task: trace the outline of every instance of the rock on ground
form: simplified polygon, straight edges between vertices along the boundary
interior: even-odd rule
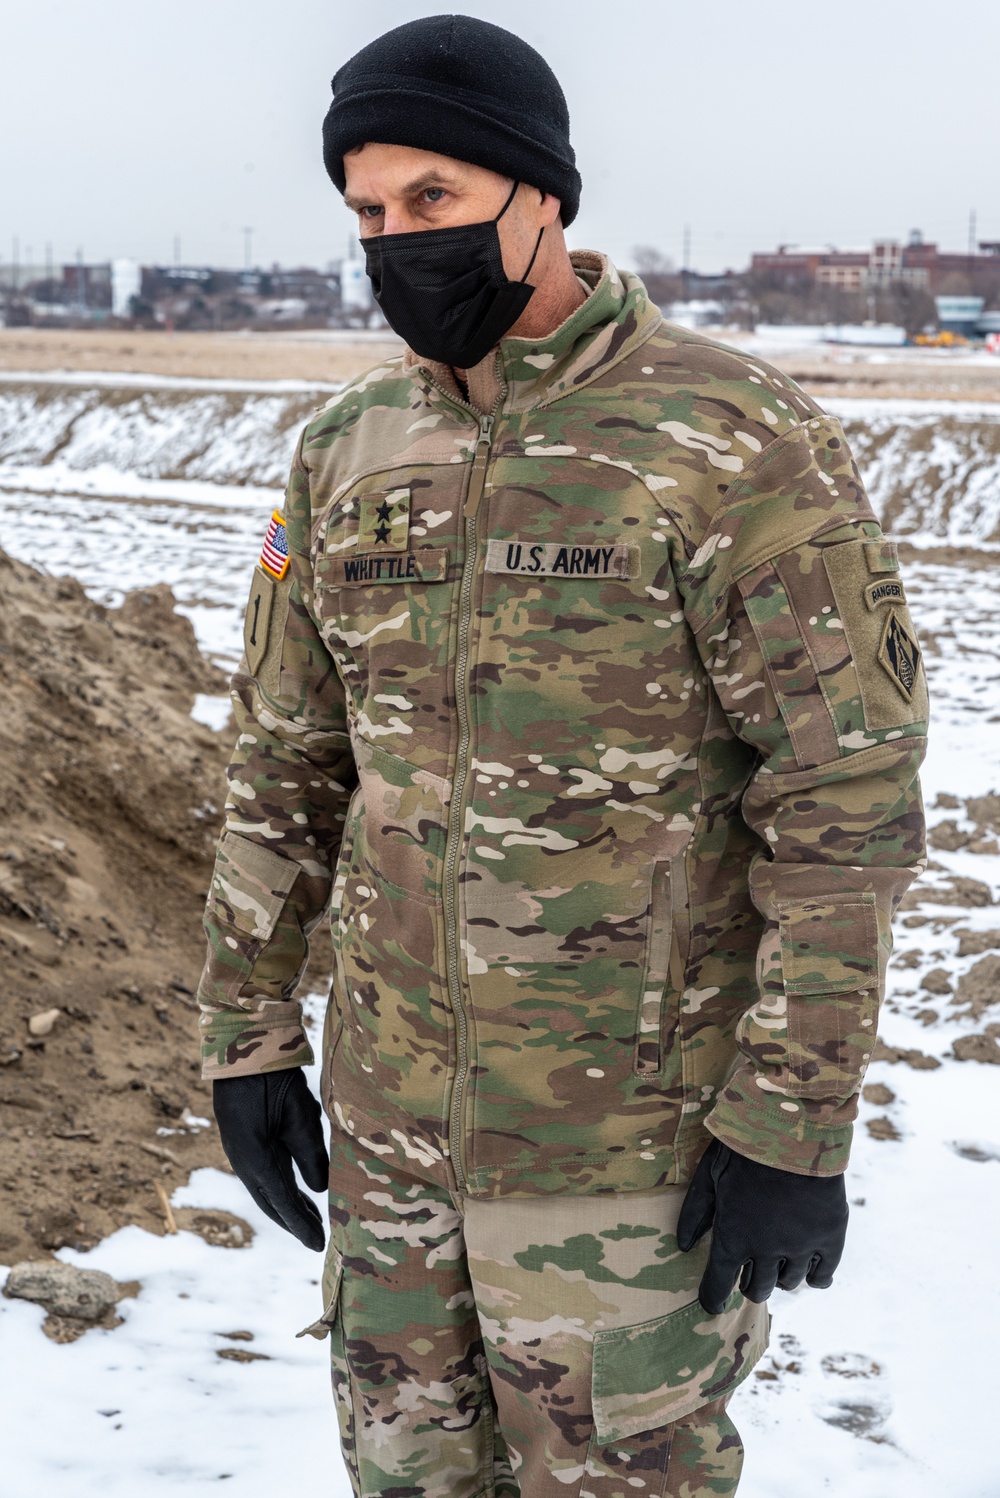
[[[50,1313],[89,1322],[97,1321],[112,1309],[122,1294],[121,1288],[111,1276],[99,1270],[83,1269],[57,1261],[17,1263],[11,1270],[4,1287],[4,1294],[11,1298],[20,1298],[43,1305]]]
[[[985,955],[959,980],[956,996],[952,1003],[968,1006],[964,1013],[977,1021],[988,1008],[1000,1002],[1000,955]]]

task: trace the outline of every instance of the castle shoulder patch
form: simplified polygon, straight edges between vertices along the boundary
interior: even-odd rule
[[[882,634],[878,660],[907,702],[912,700],[917,681],[921,655],[920,647],[909,632],[896,608],[890,608]]]

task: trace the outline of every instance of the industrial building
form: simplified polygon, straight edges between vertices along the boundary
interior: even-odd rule
[[[936,243],[924,241],[920,231],[913,231],[905,244],[895,240],[877,240],[868,248],[840,249],[833,246],[779,246],[776,251],[752,254],[750,276],[783,291],[804,291],[816,286],[827,286],[850,292],[865,292],[895,283],[909,284],[936,296],[959,289],[951,283],[963,280],[967,294],[993,298],[1000,290],[1000,242],[982,241],[968,253],[942,251]]]

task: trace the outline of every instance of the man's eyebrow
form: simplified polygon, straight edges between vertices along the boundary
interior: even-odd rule
[[[426,173],[403,186],[399,193],[404,196],[413,196],[432,187],[453,188],[455,184],[449,180],[446,174],[436,171]],[[356,212],[367,206],[372,206],[369,199],[362,199],[345,192],[343,196],[343,200],[348,208]]]
[[[437,171],[430,171],[413,180],[403,188],[403,194],[408,195],[414,195],[429,188],[436,187],[448,188],[454,186],[453,181],[449,180],[447,174]]]

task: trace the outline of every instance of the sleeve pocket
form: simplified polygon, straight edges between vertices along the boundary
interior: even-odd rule
[[[697,1301],[662,1317],[632,1326],[596,1332],[594,1341],[592,1401],[596,1442],[604,1445],[673,1423],[709,1403],[729,1394],[749,1373],[768,1345],[769,1317],[765,1306],[747,1301],[739,1291],[734,1291],[720,1316],[709,1316]]]
[[[266,942],[271,936],[298,873],[298,864],[235,833],[226,831],[220,841],[213,874],[211,895],[217,914],[236,931],[259,942]]]
[[[787,1076],[783,1090],[793,1097],[848,1097],[855,1091],[871,1055],[876,1031],[879,988],[879,939],[874,895],[864,894],[845,900],[813,900],[782,907],[779,917],[781,964],[787,1010]]]
[[[782,907],[779,916],[782,973],[786,995],[849,992],[876,984],[878,976],[878,934],[874,894],[863,894],[847,900],[812,900]]]

